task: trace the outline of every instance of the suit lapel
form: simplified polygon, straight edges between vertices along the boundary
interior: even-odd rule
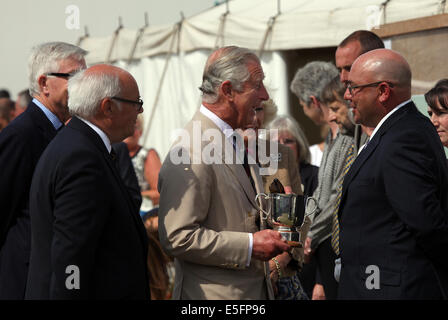
[[[37,105],[32,102],[31,102],[25,112],[29,112],[30,116],[31,117],[33,121],[39,129],[46,140],[47,144],[48,143],[56,136],[57,132],[50,120],[48,119],[44,113]]]
[[[229,168],[236,179],[244,191],[246,196],[254,207],[258,208],[255,202],[255,191],[250,181],[242,164],[244,160],[239,158],[238,157],[238,153],[234,149],[231,142],[227,139],[222,131],[208,118],[198,111],[193,118],[193,121],[200,121],[202,126],[201,130],[202,132],[208,129],[213,129],[217,130],[220,134],[221,144],[221,149],[222,163]],[[256,188],[260,188],[260,183],[258,175],[255,172],[257,169],[255,164],[249,164],[250,168],[251,175],[255,183]],[[226,152],[236,155],[232,157],[232,163],[226,163]],[[238,163],[234,161],[238,158],[238,159]],[[202,148],[205,147],[203,143]],[[262,188],[259,190],[263,190]]]

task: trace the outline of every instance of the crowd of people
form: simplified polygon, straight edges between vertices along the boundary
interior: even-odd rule
[[[62,42],[51,42],[35,46],[29,58],[29,90],[22,91],[14,103],[6,90],[0,91],[0,193],[2,208],[0,215],[0,299],[194,299],[319,300],[330,299],[448,299],[448,259],[444,253],[448,243],[448,163],[442,146],[448,147],[448,79],[442,79],[425,94],[429,119],[418,111],[411,99],[412,69],[400,53],[385,48],[381,39],[371,31],[360,30],[348,35],[335,50],[335,63],[314,60],[297,70],[290,86],[305,114],[317,125],[328,129],[324,141],[311,147],[301,125],[292,116],[280,115],[263,82],[264,74],[259,58],[250,50],[235,46],[222,47],[212,52],[205,63],[201,88],[202,104],[184,130],[187,134],[176,141],[162,162],[156,150],[138,144],[143,131],[143,103],[136,80],[124,68],[103,64],[86,67],[84,49]],[[304,200],[303,221],[296,229],[300,242],[288,241],[281,229],[273,228],[267,201],[259,194],[282,193]]]

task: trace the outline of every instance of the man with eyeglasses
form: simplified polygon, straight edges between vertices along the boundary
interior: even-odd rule
[[[399,53],[386,49],[377,49],[364,54],[355,60],[348,77],[345,98],[350,101],[356,123],[375,128],[369,141],[359,154],[344,179],[339,209],[340,243],[342,265],[338,298],[344,299],[447,299],[448,277],[448,259],[445,251],[448,245],[448,170],[444,153],[438,136],[430,121],[417,110],[411,99],[411,82],[412,76],[409,64]]]
[[[134,202],[116,167],[117,157],[110,145],[121,141],[133,133],[138,114],[143,112],[143,103],[139,97],[139,90],[135,79],[125,70],[109,65],[96,65],[78,73],[69,80],[68,86],[69,98],[68,107],[73,117],[67,125],[46,148],[37,164],[30,191],[30,210],[32,233],[32,247],[26,295],[26,299],[127,299],[148,300],[150,296],[147,263],[148,244],[146,231]]]
[[[358,30],[353,32],[349,35],[339,44],[335,53],[335,62],[339,72],[340,80],[346,87],[351,67],[356,58],[362,54],[375,49],[385,48],[383,41],[373,32],[366,30]],[[356,125],[354,135],[355,144],[354,145],[354,151],[356,155],[362,146],[367,140],[374,128],[371,128],[360,125]]]
[[[28,269],[30,245],[29,191],[32,177],[36,164],[45,148],[69,117],[67,105],[67,79],[76,72],[87,67],[84,58],[87,52],[76,46],[61,42],[53,42],[39,45],[34,47],[28,61],[30,95],[34,98],[25,111],[11,122],[0,134],[0,166],[2,170],[2,176],[0,180],[0,202],[2,206],[0,214],[0,299],[24,299],[25,289]]]

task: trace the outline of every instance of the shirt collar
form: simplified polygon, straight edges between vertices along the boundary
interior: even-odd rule
[[[89,121],[79,117],[77,117],[91,127],[100,137],[109,153],[111,152],[111,145],[110,140],[106,134],[98,127]]]
[[[63,124],[55,114],[53,113],[38,100],[35,98],[33,98],[32,102],[35,104],[43,111],[45,115],[52,124],[55,129],[58,130]]]
[[[231,126],[221,119],[214,113],[202,104],[199,110],[202,114],[208,118],[214,123],[218,126],[219,129],[223,132],[226,137],[227,138],[228,138],[232,135],[234,130],[233,130]]]
[[[220,118],[214,113],[206,107],[202,104],[199,110],[202,114],[211,120],[223,133],[226,138],[234,145],[234,141],[230,138],[236,136],[234,135],[239,135],[237,131],[236,131],[227,123]],[[236,139],[236,145],[235,147],[239,148],[243,148],[243,147],[240,142],[241,139]]]
[[[410,99],[403,102],[397,106],[390,112],[384,116],[375,128],[371,135],[369,139],[372,140],[372,139],[375,134],[379,129],[384,122],[395,112],[408,103],[411,102],[411,99]]]

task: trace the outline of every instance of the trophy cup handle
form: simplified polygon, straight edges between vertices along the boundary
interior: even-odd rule
[[[312,211],[306,214],[305,213],[305,217],[309,216],[313,214],[317,211],[318,206],[317,204],[317,200],[313,197],[307,197],[305,205],[305,212],[308,211]],[[310,210],[308,210],[310,201],[311,202],[312,202],[314,206],[315,207]]]
[[[261,203],[261,201],[259,205],[258,203],[258,199],[262,196],[264,196],[265,200],[269,199],[269,197],[268,195],[264,193],[261,193],[256,195],[255,201],[257,205],[259,210],[261,211],[262,215],[261,215],[263,220],[267,220],[268,217],[270,213],[270,205],[268,212],[262,209]]]

